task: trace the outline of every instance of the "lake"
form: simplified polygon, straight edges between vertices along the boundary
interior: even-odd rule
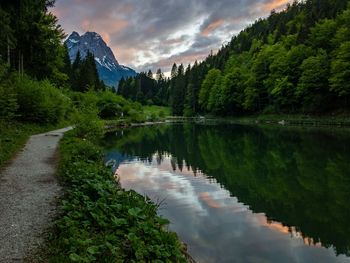
[[[264,127],[227,124],[212,125],[198,124],[163,124],[165,125],[137,127],[121,130],[107,136],[103,143],[106,150],[106,161],[112,164],[123,188],[131,189],[148,196],[156,203],[160,205],[159,214],[170,220],[169,229],[176,232],[182,241],[188,245],[188,251],[197,262],[299,262],[350,262],[350,133],[345,130],[341,131],[309,128],[297,128],[270,126]]]

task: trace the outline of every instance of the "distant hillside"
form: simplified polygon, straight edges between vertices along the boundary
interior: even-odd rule
[[[149,74],[144,74],[132,79],[124,80],[119,86],[119,93],[125,97],[143,103],[154,102],[159,104],[171,106],[173,114],[189,116],[207,114],[226,116],[252,114],[350,114],[350,0],[305,0],[295,1],[280,12],[272,10],[270,16],[264,19],[259,19],[231,39],[229,43],[221,47],[217,54],[211,54],[203,61],[186,67],[174,64],[171,71],[171,80],[166,79],[159,70],[155,81],[151,79]]]
[[[129,77],[136,76],[137,73],[132,69],[119,64],[114,55],[112,51],[107,45],[99,34],[94,32],[86,32],[84,35],[80,36],[77,32],[73,32],[67,39],[65,43],[68,49],[69,56],[72,63],[75,59],[79,50],[82,59],[84,59],[89,52],[93,53],[95,58],[96,64],[100,79],[104,81],[107,86],[117,87],[119,82],[121,78],[125,78]]]

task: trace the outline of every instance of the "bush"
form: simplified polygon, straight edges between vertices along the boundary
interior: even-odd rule
[[[97,106],[99,110],[99,116],[104,119],[109,119],[117,117],[121,117],[121,116],[126,113],[123,111],[123,106],[129,103],[123,98],[110,91],[106,91],[100,93],[99,99],[97,103]]]
[[[18,110],[21,120],[40,123],[50,123],[52,124],[57,123],[66,117],[66,114],[71,106],[71,100],[51,84],[48,80],[40,81],[32,80],[24,75],[23,77],[17,77],[15,80],[16,91],[17,91]]]
[[[17,101],[17,95],[15,91],[10,87],[6,87],[6,88],[0,85],[0,119],[6,120],[10,120],[14,119],[17,114],[18,106],[19,108]]]
[[[60,176],[66,184],[64,197],[61,203],[62,216],[56,222],[54,230],[50,239],[50,243],[47,250],[49,262],[187,262],[182,253],[182,246],[175,233],[166,231],[165,227],[169,222],[165,219],[157,216],[157,207],[149,199],[142,196],[133,191],[126,191],[120,188],[109,168],[102,166],[99,147],[81,139],[72,137],[73,133],[69,132],[61,142],[60,151],[62,157],[60,161]]]
[[[0,61],[0,120],[8,120],[15,119],[13,118],[17,115],[18,107],[17,98],[17,94],[15,90],[12,85],[10,85],[8,80],[9,78],[9,70],[7,66]]]
[[[73,122],[75,126],[74,132],[77,137],[94,141],[100,139],[104,134],[104,126],[102,121],[98,118],[97,113],[98,112],[91,111],[87,111],[85,112],[78,112],[74,115],[73,120]]]

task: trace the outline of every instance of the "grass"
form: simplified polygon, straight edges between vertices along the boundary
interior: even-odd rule
[[[157,205],[153,204],[149,199],[132,191],[126,191],[121,188],[112,174],[111,170],[102,163],[102,149],[88,139],[76,138],[73,131],[66,134],[60,145],[60,156],[59,175],[64,186],[65,194],[59,207],[62,212],[53,229],[46,252],[46,262],[186,262],[182,245],[175,234],[166,230],[168,221],[161,217],[157,216]]]
[[[11,122],[0,121],[0,168],[3,168],[6,163],[22,148],[28,139],[31,135],[40,133],[55,129],[55,128],[64,126],[64,124],[58,125],[41,125],[29,123]]]
[[[131,124],[148,122],[161,121],[165,120],[166,118],[167,117],[171,115],[171,111],[169,107],[165,107],[161,106],[152,105],[150,106],[142,106],[142,114],[136,118],[134,117],[136,116],[127,116],[122,118],[114,119],[103,120],[103,122],[107,130],[113,130],[119,127],[123,126],[127,126]]]
[[[326,116],[328,115],[320,116],[314,115],[286,114],[263,114],[261,115],[256,115],[234,118],[229,118],[232,120],[244,123],[284,123],[289,125],[322,126],[343,126],[350,127],[350,115],[346,114],[342,115],[332,115]]]
[[[152,105],[150,106],[143,106],[143,112],[147,120],[152,120],[161,119],[167,116],[169,116],[171,115],[171,111],[169,107],[165,107],[161,106]]]

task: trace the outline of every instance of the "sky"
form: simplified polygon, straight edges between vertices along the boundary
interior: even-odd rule
[[[182,63],[186,65],[192,63],[196,60],[201,61],[213,50],[214,54],[221,46],[229,42],[231,38],[258,18],[268,16],[271,10],[280,10],[293,0],[56,0],[55,6],[51,11],[59,18],[59,23],[68,35],[75,31],[82,34],[88,31],[98,32],[113,51],[119,63],[133,68],[138,71],[147,71],[151,69],[154,73],[159,67],[164,72],[168,72],[174,62],[178,64]]]

